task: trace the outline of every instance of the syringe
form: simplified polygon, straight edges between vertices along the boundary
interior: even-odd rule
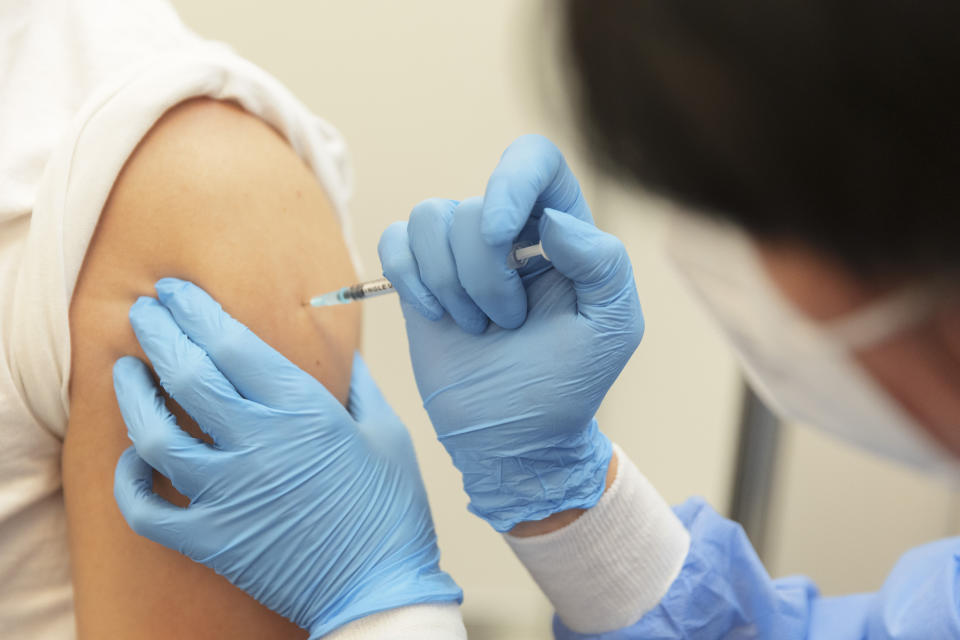
[[[395,291],[391,282],[384,277],[348,286],[309,299],[309,305],[315,307],[329,306],[354,302],[391,293]],[[526,265],[530,259],[539,256],[550,261],[539,242],[535,244],[517,243],[507,257],[507,266],[512,269],[518,269]]]

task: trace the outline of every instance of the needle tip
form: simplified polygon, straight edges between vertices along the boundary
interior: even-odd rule
[[[315,307],[321,307],[341,304],[345,301],[338,296],[340,290],[314,297],[309,300],[309,305]]]

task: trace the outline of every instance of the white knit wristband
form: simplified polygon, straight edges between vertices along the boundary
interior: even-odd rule
[[[680,572],[689,547],[689,534],[669,506],[618,446],[613,445],[618,461],[617,477],[598,503],[566,527],[544,535],[524,538],[505,535],[507,542],[550,600],[562,622],[573,631],[581,633],[601,633],[630,626],[658,604]]]

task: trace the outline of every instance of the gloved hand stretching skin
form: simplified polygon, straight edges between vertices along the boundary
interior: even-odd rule
[[[492,211],[477,198],[462,202],[430,200],[416,206],[408,223],[395,223],[382,234],[379,250],[385,276],[394,283],[403,304],[414,371],[423,402],[440,439],[462,474],[471,509],[499,531],[508,531],[520,522],[542,519],[563,510],[592,507],[603,493],[612,447],[593,419],[597,408],[642,338],[643,322],[631,266],[621,242],[593,226],[574,179],[558,154],[542,157],[523,148],[523,171],[538,173],[538,159],[555,171],[551,182],[543,183],[544,193],[562,192],[579,213],[578,217],[550,209],[534,212],[500,208]],[[520,275],[504,266],[515,228],[526,240],[540,240],[552,263],[531,262]],[[531,191],[525,173],[505,174],[498,168],[500,199],[530,207],[545,198]],[[505,232],[489,245],[481,232],[497,216],[511,217]],[[508,148],[503,161],[519,171]],[[513,181],[522,187],[522,197],[509,192]],[[536,150],[557,150],[535,138]],[[500,327],[498,318],[508,318],[509,328]],[[523,138],[517,144],[527,145],[532,138]]]
[[[143,297],[130,308],[131,324],[162,385],[215,441],[211,446],[181,431],[164,403],[145,364],[132,356],[119,359],[113,369],[117,398],[133,444],[122,456],[116,468],[115,498],[128,523],[138,533],[210,567],[264,604],[320,637],[350,621],[380,611],[417,603],[461,601],[462,593],[453,580],[438,567],[439,553],[427,500],[408,433],[379,392],[360,356],[354,359],[348,410],[344,408],[322,385],[255,336],[198,287],[180,280],[164,279],[156,284],[159,300]],[[175,507],[152,492],[152,466],[165,475],[192,503],[185,509]]]

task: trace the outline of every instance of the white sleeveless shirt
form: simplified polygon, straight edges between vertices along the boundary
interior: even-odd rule
[[[271,76],[235,55],[228,47],[201,39],[183,26],[171,7],[161,0],[3,0],[0,4],[0,638],[68,639],[74,637],[72,594],[60,471],[60,454],[69,414],[68,389],[70,368],[69,304],[89,241],[113,183],[135,146],[167,109],[198,95],[234,101],[276,128],[315,173],[335,207],[352,251],[346,205],[351,183],[345,148],[337,131],[315,116]]]

